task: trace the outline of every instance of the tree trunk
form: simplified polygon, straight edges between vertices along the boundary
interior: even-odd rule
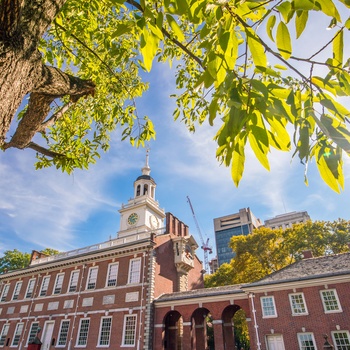
[[[0,0],[0,138],[0,147],[4,149],[11,147],[23,148],[28,147],[35,133],[40,130],[42,125],[50,110],[50,104],[55,98],[67,95],[73,96],[73,101],[84,95],[94,93],[94,83],[67,75],[55,68],[43,65],[38,47],[38,42],[56,16],[66,0]],[[22,118],[14,135],[9,135],[10,140],[6,140],[6,135],[9,130],[17,110],[27,94],[31,95],[28,107]]]

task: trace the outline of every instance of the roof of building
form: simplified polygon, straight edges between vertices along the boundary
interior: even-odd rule
[[[204,288],[187,291],[170,293],[168,294],[164,294],[158,297],[154,302],[172,301],[177,300],[198,298],[198,297],[202,298],[221,295],[226,294],[240,294],[245,292],[241,289],[241,285],[236,285],[224,286],[209,288]]]
[[[264,285],[306,280],[325,277],[345,275],[350,274],[350,253],[330,255],[306,259],[303,259],[281,269],[267,276],[256,282],[248,284],[242,286],[242,288]]]
[[[155,183],[154,179],[149,175],[141,175],[137,177],[136,181],[143,179],[153,181]]]

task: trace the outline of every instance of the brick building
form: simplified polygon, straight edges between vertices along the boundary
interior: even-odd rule
[[[165,214],[155,199],[156,184],[151,176],[147,158],[142,173],[134,183],[134,196],[120,210],[121,217],[118,237],[109,241],[49,257],[34,251],[29,267],[0,275],[0,348],[25,349],[38,333],[41,340],[43,350],[53,349],[104,348],[117,349],[123,347],[138,349],[153,349],[153,300],[162,294],[199,288],[203,288],[202,265],[195,253],[198,246],[193,237],[189,235],[188,227],[170,213]]]
[[[350,350],[350,253],[315,258],[305,254],[305,258],[254,283],[204,289],[202,266],[195,253],[198,246],[187,226],[170,213],[165,214],[155,199],[156,185],[150,174],[147,158],[141,174],[134,183],[134,196],[120,210],[121,217],[118,237],[109,241],[48,257],[34,251],[29,267],[0,275],[0,349],[27,349],[27,345],[38,335],[42,342],[42,350],[67,349],[118,349],[123,348],[143,350],[230,350],[235,348],[233,316],[239,311],[244,313],[249,331],[251,350],[315,350],[323,348],[323,335],[327,333],[336,350]]]

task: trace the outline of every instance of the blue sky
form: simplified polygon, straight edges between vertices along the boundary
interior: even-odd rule
[[[309,165],[309,187],[304,184],[304,166],[296,159],[291,160],[291,153],[273,152],[270,156],[271,171],[267,172],[254,158],[251,151],[247,151],[246,169],[239,188],[235,187],[230,176],[230,169],[220,165],[215,158],[216,146],[213,137],[220,126],[218,121],[213,128],[206,124],[198,128],[195,134],[190,134],[183,123],[173,121],[172,114],[174,103],[168,96],[174,92],[172,72],[165,66],[158,66],[150,77],[151,89],[137,102],[139,115],[151,115],[157,131],[157,139],[149,144],[151,173],[157,184],[156,197],[163,209],[171,212],[190,227],[190,231],[199,243],[199,237],[186,196],[190,197],[204,237],[209,237],[211,244],[215,246],[213,231],[213,218],[236,212],[241,208],[250,207],[256,217],[264,220],[285,212],[307,210],[313,220],[334,220],[338,218],[350,219],[350,157],[344,158],[345,190],[340,196],[325,185],[319,176],[314,162]],[[40,250],[47,247],[65,251],[107,240],[114,237],[119,229],[119,208],[133,196],[133,181],[140,175],[145,159],[145,149],[136,149],[121,140],[117,131],[113,136],[111,148],[98,162],[87,171],[76,171],[70,176],[54,169],[34,170],[35,152],[31,151],[8,150],[0,153],[0,257],[5,250],[17,249],[28,252],[33,249]]]

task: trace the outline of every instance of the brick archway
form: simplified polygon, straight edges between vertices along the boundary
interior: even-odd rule
[[[183,327],[183,319],[181,314],[177,311],[170,311],[165,315],[163,325],[164,323],[163,338],[163,349],[170,350],[177,350],[182,349]]]

